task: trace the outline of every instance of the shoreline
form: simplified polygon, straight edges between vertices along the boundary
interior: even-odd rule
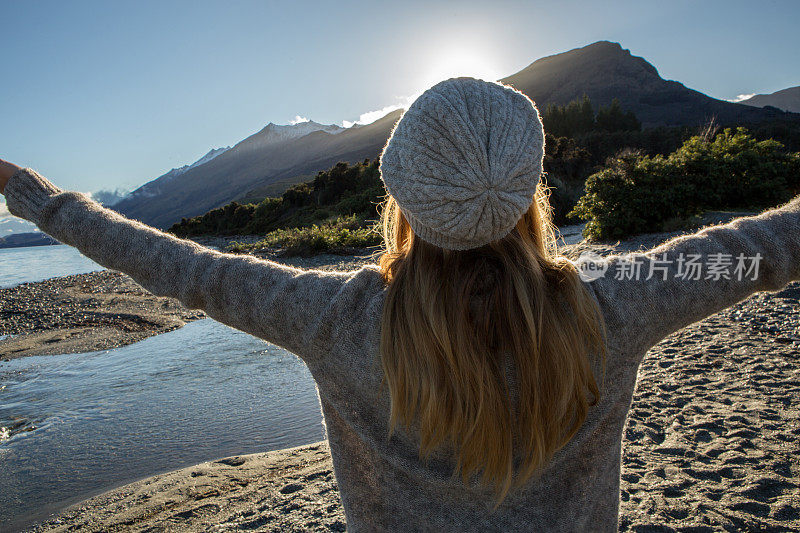
[[[146,338],[178,329],[189,322],[208,317],[203,311],[188,309],[174,298],[155,296],[144,289],[128,276],[120,272],[109,270],[51,278],[0,289],[0,362],[27,356],[81,353],[113,349],[140,341]],[[370,251],[365,249],[362,255],[347,256],[326,254],[309,257],[280,257],[278,251],[261,254],[257,256],[293,266],[326,270],[346,270],[358,268],[369,261]]]
[[[263,527],[283,531],[346,531],[345,520],[340,498],[336,488],[327,440],[268,452],[227,457],[209,461],[142,479],[100,494],[69,507],[53,517],[24,529],[30,532],[79,530],[84,531],[145,530],[149,529],[191,531],[257,529]]]

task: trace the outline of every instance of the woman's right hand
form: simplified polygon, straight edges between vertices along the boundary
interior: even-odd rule
[[[6,161],[0,158],[0,194],[4,194],[5,187],[10,178],[18,171],[21,167]]]

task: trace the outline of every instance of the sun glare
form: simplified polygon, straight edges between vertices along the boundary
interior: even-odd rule
[[[429,62],[422,70],[423,78],[421,82],[425,88],[445,79],[462,76],[469,76],[490,81],[495,81],[503,75],[499,72],[498,66],[491,56],[490,51],[474,47],[459,46],[439,50],[433,49],[430,54]]]

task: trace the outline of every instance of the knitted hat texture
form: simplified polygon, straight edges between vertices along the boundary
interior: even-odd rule
[[[505,237],[531,205],[542,171],[544,148],[544,131],[538,111],[532,101],[521,92],[500,83],[462,77],[445,80],[428,89],[412,103],[396,125],[381,155],[380,174],[387,191],[393,196],[417,236],[430,243],[445,249],[462,250],[476,248]]]

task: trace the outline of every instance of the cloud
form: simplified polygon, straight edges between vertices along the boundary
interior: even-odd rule
[[[407,109],[421,93],[420,92],[410,96],[397,97],[398,103],[384,107],[380,109],[366,112],[361,114],[357,120],[352,121],[342,120],[342,127],[349,128],[356,124],[360,125],[369,124],[398,109]]]
[[[728,100],[735,103],[737,103],[746,100],[754,96],[755,96],[755,92],[750,94],[743,94],[737,95],[734,99]]]
[[[345,120],[342,121],[342,127],[349,128],[356,124],[369,124],[381,118],[392,111],[403,108],[401,105],[390,105],[378,110],[371,111],[361,114],[357,120],[353,122]]]
[[[4,199],[0,199],[0,218],[2,218],[11,216],[11,215],[7,208],[6,203]]]
[[[304,117],[297,115],[296,115],[294,119],[289,121],[290,126],[291,125],[295,125],[300,123],[309,122],[311,121],[306,117]]]

